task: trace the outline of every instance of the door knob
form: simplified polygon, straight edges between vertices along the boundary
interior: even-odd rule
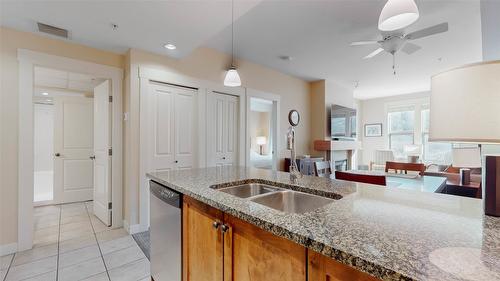
[[[178,163],[178,160],[175,160],[174,163]]]
[[[60,157],[62,155],[59,153],[55,153],[54,156],[56,157]]]
[[[92,160],[93,160],[97,157],[93,156],[88,157]]]
[[[216,221],[214,221],[212,225],[214,227],[212,228],[218,229],[220,225],[220,222]]]
[[[225,160],[226,158],[227,157],[222,157],[222,160]]]

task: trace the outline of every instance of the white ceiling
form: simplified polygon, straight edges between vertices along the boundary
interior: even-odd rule
[[[374,50],[377,46],[348,46],[353,41],[379,39],[377,28],[378,16],[385,0],[344,0],[316,1],[236,0],[235,5],[236,56],[309,80],[327,79],[352,89],[357,80],[359,85],[354,91],[355,97],[363,99],[425,90],[429,89],[431,75],[445,69],[467,63],[481,60],[481,25],[479,0],[416,0],[421,16],[418,22],[407,30],[411,31],[447,21],[450,29],[447,33],[413,41],[423,48],[412,55],[400,54],[397,58],[398,75],[392,75],[392,57],[385,53],[368,61],[361,58]],[[230,53],[230,1],[188,0],[166,1],[44,1],[2,0],[2,25],[35,33],[37,21],[68,29],[72,41],[95,47],[123,53],[129,48],[138,48],[179,58],[187,55],[197,47],[206,46]],[[162,48],[167,41],[176,44],[178,48],[174,52]],[[280,60],[278,56],[293,56],[293,61]],[[111,23],[119,24],[118,30],[112,30]]]
[[[236,25],[237,51],[238,56],[309,80],[328,79],[353,90],[355,81],[359,81],[359,85],[354,91],[354,97],[363,99],[428,90],[430,86],[430,76],[443,70],[463,64],[482,60],[479,1],[416,1],[420,10],[420,19],[406,30],[413,31],[446,21],[449,22],[449,32],[413,41],[423,48],[412,55],[401,54],[396,56],[397,72],[395,77],[392,72],[392,56],[385,52],[369,60],[361,59],[379,46],[348,46],[352,41],[381,39],[377,27],[378,16],[385,0],[362,1],[352,0],[349,1],[289,1],[285,3],[281,1],[265,1],[238,20]],[[228,52],[230,34],[228,28],[206,43],[211,47]],[[281,60],[278,56],[290,56],[295,59],[289,61]]]
[[[183,57],[229,25],[231,21],[231,2],[226,0],[222,1],[202,0],[145,1],[137,0],[133,1],[113,0],[101,1],[89,0],[85,1],[71,0],[61,1],[27,0],[1,0],[2,12],[1,19],[2,25],[13,27],[17,29],[33,32],[37,30],[36,22],[40,22],[69,30],[70,39],[81,44],[122,53],[126,52],[129,48],[137,48],[178,58]],[[257,4],[262,0],[246,0],[239,4],[235,14],[235,20]],[[177,50],[166,50],[163,46],[167,43],[173,43],[177,46]],[[118,24],[118,30],[112,30],[112,24]]]

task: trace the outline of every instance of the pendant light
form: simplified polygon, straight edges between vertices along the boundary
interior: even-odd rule
[[[239,75],[234,64],[234,0],[232,0],[232,9],[231,36],[231,66],[228,70],[225,77],[224,82],[224,86],[233,87],[237,87],[241,86],[241,80]]]
[[[418,8],[414,0],[388,0],[382,10],[379,19],[378,28],[382,31],[392,31],[404,28],[415,22],[419,17],[419,13]]]

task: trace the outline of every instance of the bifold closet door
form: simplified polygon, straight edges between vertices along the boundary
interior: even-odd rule
[[[196,122],[197,118],[196,103],[196,96],[197,90],[165,84],[155,83],[151,83],[148,99],[148,161],[148,171],[166,171],[180,169],[188,169],[194,167],[196,157],[195,153],[196,143]]]
[[[238,160],[238,139],[239,105],[238,97],[226,94],[214,92],[208,93],[207,102],[208,107],[207,114],[207,166],[227,166],[236,165]]]

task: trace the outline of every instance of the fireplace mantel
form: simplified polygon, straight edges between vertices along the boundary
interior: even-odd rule
[[[327,140],[315,140],[314,143],[314,149],[317,151],[339,151],[352,150],[356,150],[361,148],[361,142],[357,141]]]

